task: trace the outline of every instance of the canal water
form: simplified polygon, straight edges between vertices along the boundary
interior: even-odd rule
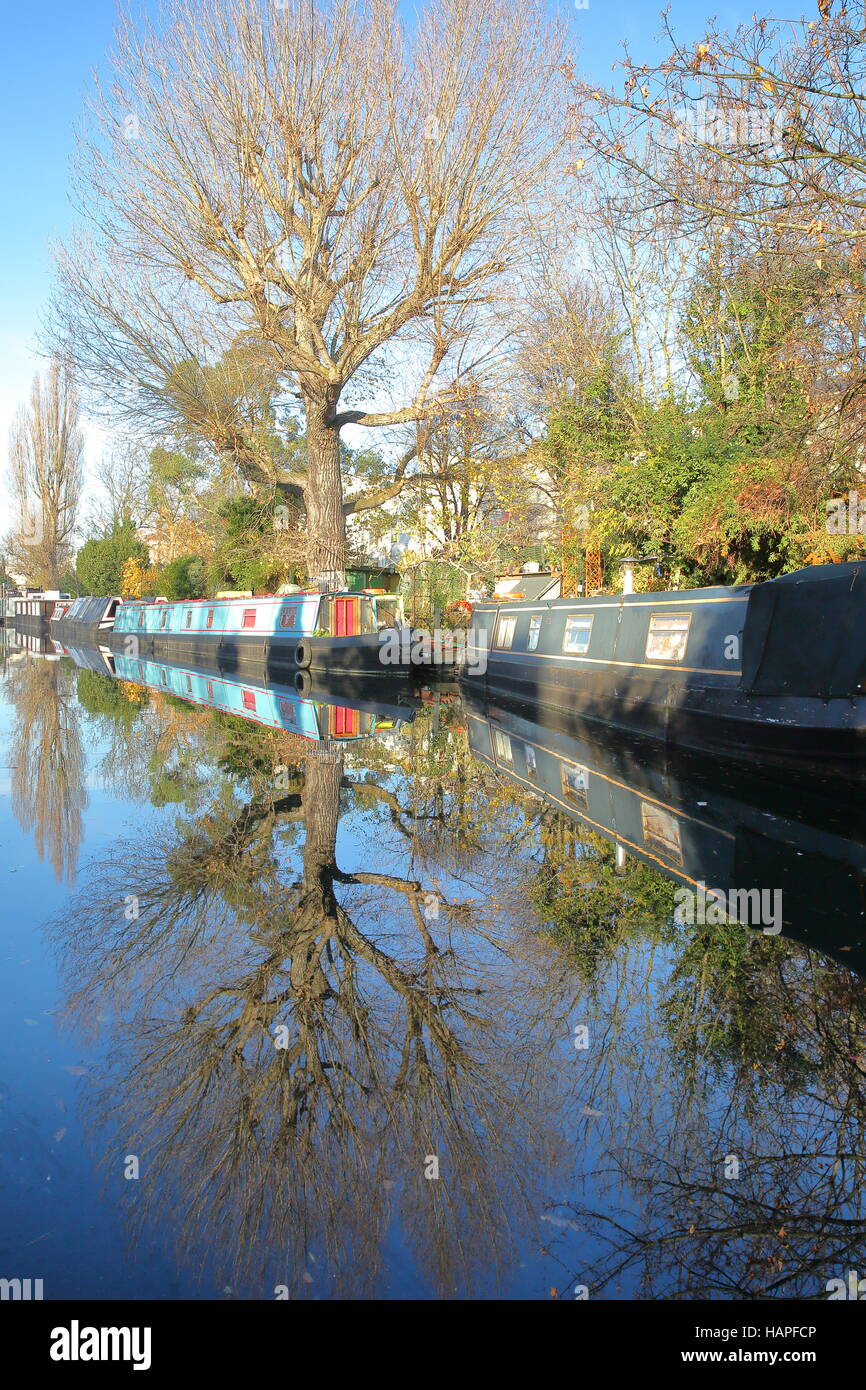
[[[866,801],[856,780],[831,769],[787,775],[633,746],[612,732],[578,730],[537,711],[442,691],[315,689],[308,700],[265,683],[141,662],[113,674],[96,651],[55,659],[7,649],[0,673],[0,881],[3,927],[0,943],[0,1277],[42,1279],[45,1299],[821,1298],[853,1269],[866,1276]]]

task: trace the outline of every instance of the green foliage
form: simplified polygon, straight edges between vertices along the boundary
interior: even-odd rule
[[[802,379],[792,368],[802,346],[809,319],[818,304],[823,275],[812,266],[749,261],[734,265],[727,275],[705,264],[696,275],[681,325],[685,353],[706,401],[730,417],[730,421],[751,448],[759,448],[776,438],[780,426],[806,423],[806,393]]]
[[[213,558],[207,568],[207,582],[212,593],[224,589],[250,590],[254,592],[271,591],[287,580],[297,580],[300,572],[286,561],[286,540],[297,527],[297,521],[281,493],[275,490],[271,495],[254,497],[246,495],[230,497],[217,508],[222,530]]]
[[[564,487],[580,482],[589,472],[604,473],[619,459],[633,436],[633,392],[628,383],[621,380],[612,364],[605,363],[583,379],[574,394],[563,397],[559,407],[551,416],[542,446],[545,462]]]
[[[133,526],[129,523],[115,528],[108,536],[102,539],[91,539],[84,544],[76,556],[76,572],[82,593],[107,596],[120,593],[123,565],[128,558],[136,558],[145,566],[148,562],[148,552],[146,546],[136,538]]]
[[[159,586],[161,594],[170,600],[198,599],[206,596],[207,592],[206,562],[198,556],[180,556],[170,562],[160,571]]]
[[[170,451],[158,446],[151,451],[149,458],[151,472],[149,490],[149,500],[152,506],[157,506],[169,490],[182,491],[190,488],[205,476],[206,468],[191,454],[178,451]]]
[[[208,438],[207,424],[215,419],[231,423],[243,437],[245,447],[256,455],[271,477],[283,469],[301,470],[306,464],[306,444],[296,419],[279,408],[277,403],[282,393],[282,365],[273,347],[250,333],[240,333],[220,358],[210,364],[191,358],[177,365],[166,384],[166,395],[175,408],[193,452],[203,444],[212,446],[214,441]]]
[[[694,376],[691,389],[656,400],[644,399],[613,365],[614,355],[575,387],[549,419],[540,452],[561,496],[560,512],[567,527],[582,507],[570,560],[579,573],[584,546],[601,546],[607,583],[616,585],[616,560],[629,553],[660,556],[675,586],[752,581],[796,569],[812,558],[842,558],[853,547],[837,545],[830,556],[824,524],[826,499],[856,482],[856,451],[835,417],[830,428],[819,429],[821,392],[833,387],[830,367],[823,382],[816,380],[817,363],[834,361],[839,348],[828,322],[827,302],[858,293],[863,274],[851,266],[768,254],[702,260],[697,268],[679,324],[678,350]]]
[[[723,582],[748,582],[777,575],[802,565],[814,519],[803,508],[809,504],[797,488],[784,461],[760,458],[751,460],[736,459],[725,461],[712,475],[690,491],[671,531],[676,549],[695,558],[703,578]]]

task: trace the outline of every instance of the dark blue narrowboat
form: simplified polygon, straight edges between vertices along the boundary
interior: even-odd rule
[[[857,562],[812,567],[754,585],[524,602],[482,603],[472,609],[465,679],[476,688],[518,696],[542,708],[554,709],[687,747],[745,752],[757,749],[767,757],[787,759],[793,756],[860,758],[866,754],[866,566]]]

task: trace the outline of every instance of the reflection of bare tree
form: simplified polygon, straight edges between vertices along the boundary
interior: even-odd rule
[[[245,807],[218,805],[175,843],[123,845],[57,924],[76,986],[71,1007],[82,1017],[139,1006],[116,1047],[99,1114],[119,1127],[124,1151],[143,1155],[149,1214],[159,1209],[181,1233],[181,1246],[221,1260],[225,1276],[267,1296],[276,1284],[289,1284],[292,1293],[372,1293],[376,1287],[387,1229],[397,1219],[416,1252],[421,1268],[441,1296],[495,1277],[509,1259],[514,1229],[523,1225],[554,1143],[547,1108],[552,1102],[549,1025],[541,990],[536,1015],[520,1013],[503,968],[503,943],[471,935],[464,916],[438,899],[434,913],[418,881],[375,869],[352,872],[338,867],[337,838],[341,796],[347,792],[342,753],[325,745],[304,755],[296,790],[268,794],[259,786]],[[276,831],[291,818],[305,824],[300,880],[291,881]],[[127,921],[123,904],[129,894],[137,897],[139,917]],[[428,1155],[438,1159],[440,1178],[425,1177]],[[313,1259],[331,1281],[323,1291]]]
[[[609,1014],[617,1029],[587,1068],[593,1101],[606,1115],[592,1200],[565,1202],[569,1217],[596,1246],[596,1259],[574,1275],[600,1294],[629,1283],[651,1297],[822,1297],[828,1281],[866,1264],[866,990],[862,981],[817,954],[779,938],[752,938],[733,926],[692,939],[665,985],[650,1019],[634,1000],[647,989],[646,952],[634,959],[632,972],[620,972]]]
[[[17,665],[6,686],[17,717],[11,733],[9,762],[13,765],[11,788],[13,808],[23,830],[33,833],[39,859],[48,858],[58,879],[73,880],[83,832],[82,814],[87,805],[83,750],[73,689],[74,673],[57,662],[28,660]]]

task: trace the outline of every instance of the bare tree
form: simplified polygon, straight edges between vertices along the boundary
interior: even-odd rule
[[[122,526],[142,525],[150,510],[148,493],[150,478],[150,468],[146,447],[142,442],[130,437],[117,437],[107,448],[95,469],[95,478],[101,493],[91,501],[86,518],[87,531],[94,535],[105,535]]]
[[[34,377],[29,407],[21,407],[11,430],[9,458],[10,489],[18,507],[18,523],[5,544],[14,563],[47,588],[57,587],[63,566],[70,558],[69,546],[82,493],[84,438],[79,425],[78,397],[69,370],[54,359],[45,375]]]
[[[563,173],[556,160],[565,138],[562,27],[548,23],[541,0],[516,8],[505,0],[429,0],[410,36],[402,27],[394,0],[291,0],[270,8],[248,0],[181,0],[164,28],[121,21],[110,83],[96,92],[96,128],[85,136],[77,163],[80,201],[92,235],[61,255],[55,342],[117,409],[180,414],[254,485],[302,490],[307,510],[309,574],[339,581],[346,561],[345,514],[378,506],[405,486],[415,447],[401,455],[388,482],[345,500],[339,434],[347,424],[382,428],[424,419],[465,394],[467,382],[500,351],[488,310],[494,293],[533,247],[529,229],[552,214]],[[247,409],[264,385],[305,420],[308,463],[292,469]],[[231,380],[212,368],[244,336],[259,347],[231,365]],[[404,404],[382,404],[383,397],[399,382]]]
[[[642,210],[666,210],[668,227],[678,234],[688,225],[705,231],[710,223],[768,229],[814,247],[818,256],[827,244],[852,244],[866,237],[863,84],[866,61],[863,33],[844,8],[831,17],[832,0],[821,0],[816,20],[776,21],[758,15],[727,33],[710,23],[702,41],[687,45],[677,39],[665,14],[662,25],[671,47],[661,62],[649,67],[626,54],[623,89],[601,92],[577,81],[576,88],[590,99],[595,115],[583,133],[591,171],[612,174],[611,187]]]

